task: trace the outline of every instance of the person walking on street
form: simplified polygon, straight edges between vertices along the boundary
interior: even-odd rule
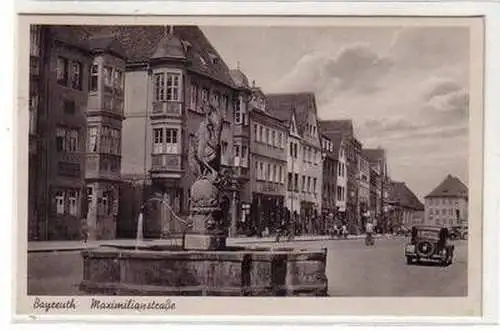
[[[374,245],[374,240],[373,235],[374,227],[372,222],[370,221],[372,220],[368,220],[366,224],[366,228],[365,230],[366,234],[365,241],[365,245]]]

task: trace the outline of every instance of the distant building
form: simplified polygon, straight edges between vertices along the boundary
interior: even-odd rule
[[[345,202],[346,206],[345,217],[350,227],[350,232],[357,232],[361,229],[361,225],[359,193],[359,158],[361,154],[362,145],[359,140],[355,138],[354,128],[352,120],[325,120],[320,122],[321,124],[323,134],[329,136],[333,134],[341,136],[345,150],[346,160],[347,189]]]
[[[310,233],[317,233],[323,226],[318,221],[322,207],[322,180],[323,174],[320,136],[315,97],[313,93],[292,93],[288,94],[267,94],[267,105],[270,113],[286,123],[289,131],[288,140],[288,189],[286,206],[293,213],[300,215],[301,222],[300,226],[303,232]]]
[[[242,195],[251,197],[250,212],[245,227],[247,233],[262,233],[267,229],[270,233],[274,233],[282,220],[287,189],[286,183],[287,165],[287,144],[288,128],[286,124],[269,112],[265,94],[253,83],[251,89],[251,98],[249,103],[250,125],[250,184]]]
[[[408,187],[404,182],[396,182],[392,181],[388,187],[389,205],[388,217],[389,221],[388,227],[394,229],[403,226],[408,228],[415,225],[424,223],[424,206],[412,191]]]
[[[86,115],[87,109],[90,66],[92,62],[92,55],[86,41],[87,34],[62,26],[30,26],[30,100],[29,104],[30,120],[29,137],[30,141],[29,156],[28,239],[33,240],[71,240],[80,238],[81,219],[87,215],[83,201],[85,194],[85,148],[87,119]]]
[[[322,150],[323,164],[323,177],[322,200],[322,213],[324,217],[325,217],[336,212],[336,193],[337,173],[337,169],[338,155],[335,155],[334,144],[330,138],[322,134],[321,137]]]
[[[436,188],[425,197],[425,223],[435,225],[445,225],[449,226],[456,225],[465,225],[468,221],[468,189],[466,185],[460,181],[460,179],[449,174]]]
[[[389,180],[387,162],[386,153],[384,149],[380,148],[374,149],[363,149],[363,155],[368,161],[370,165],[370,203],[372,211],[372,215],[376,217],[378,224],[382,229],[386,230],[387,215],[388,210],[389,188],[390,181]]]
[[[369,215],[370,209],[370,165],[369,161],[366,156],[362,152],[359,158],[359,170],[360,168],[359,177],[359,199],[360,207],[359,205],[361,215],[366,217]],[[362,224],[362,229],[364,229],[364,224]]]

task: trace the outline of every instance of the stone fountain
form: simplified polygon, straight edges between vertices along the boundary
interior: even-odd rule
[[[190,150],[190,165],[198,178],[191,187],[191,196],[190,215],[187,221],[191,226],[183,241],[183,246],[174,247],[153,242],[141,242],[131,247],[120,245],[108,245],[82,252],[84,264],[84,274],[80,289],[85,293],[95,295],[186,296],[327,296],[326,259],[326,249],[314,250],[302,250],[286,248],[267,248],[227,247],[226,242],[228,229],[223,226],[220,204],[220,192],[228,183],[229,178],[220,172],[221,138],[222,123],[220,115],[213,106],[205,107],[205,118],[200,125],[196,135],[196,140]]]

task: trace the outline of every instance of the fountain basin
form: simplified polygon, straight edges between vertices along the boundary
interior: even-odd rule
[[[302,250],[286,248],[277,249],[263,248],[229,247],[223,251],[187,251],[166,246],[152,245],[131,249],[133,246],[111,246],[83,251],[84,273],[80,289],[89,295],[188,296],[327,296],[326,260],[326,249],[316,250]]]

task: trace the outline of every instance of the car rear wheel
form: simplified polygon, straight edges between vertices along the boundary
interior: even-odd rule
[[[435,249],[435,245],[431,242],[426,240],[422,241],[421,241],[416,244],[416,248],[419,255],[425,257],[430,257],[433,253]]]

